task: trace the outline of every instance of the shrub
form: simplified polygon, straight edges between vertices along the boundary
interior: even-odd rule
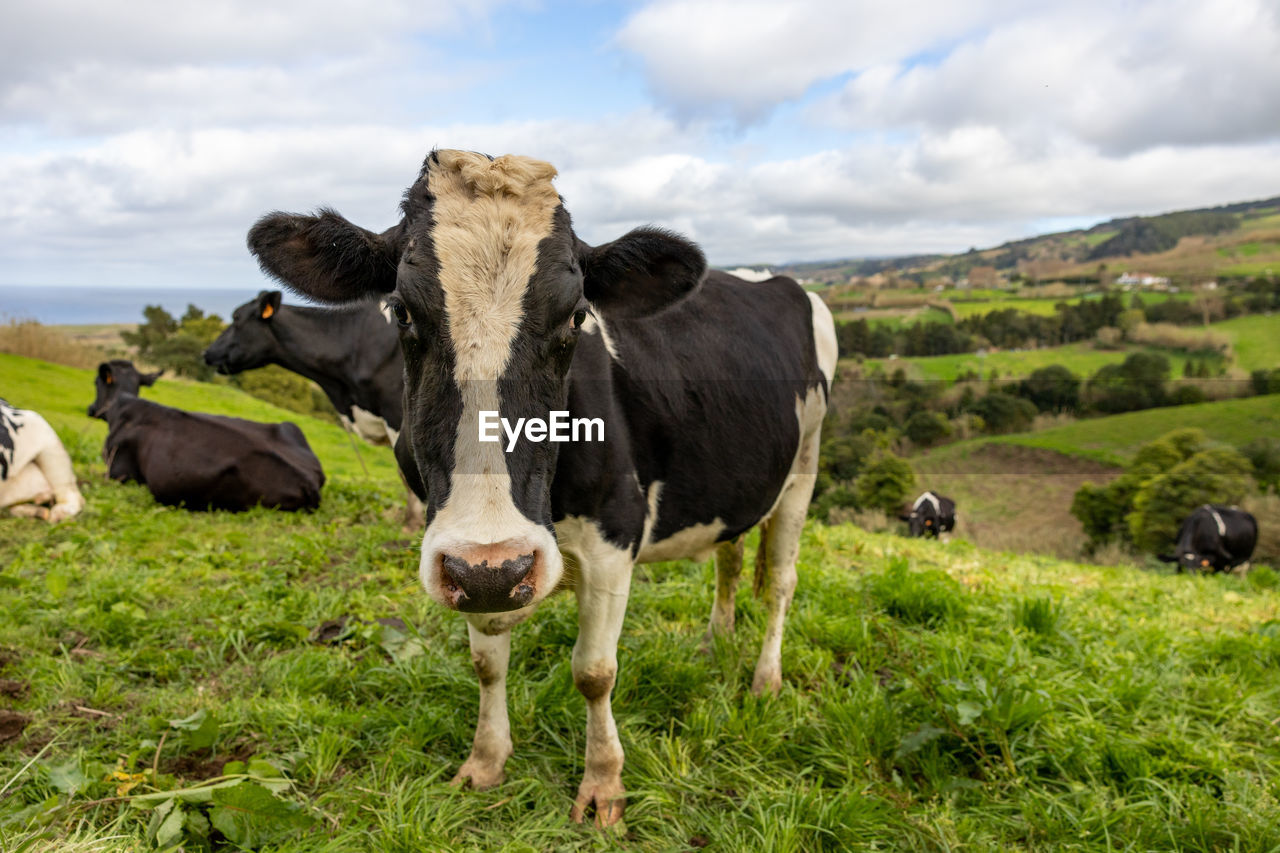
[[[935,413],[926,411],[918,411],[909,418],[905,425],[905,433],[912,442],[921,447],[927,447],[950,435],[950,426],[945,418]]]
[[[1092,405],[1101,412],[1116,413],[1166,405],[1165,383],[1169,374],[1170,367],[1168,359],[1161,355],[1150,353],[1131,353],[1121,365],[1112,364],[1103,366],[1090,378],[1087,387]]]
[[[121,336],[127,344],[136,347],[140,359],[178,374],[204,381],[210,380],[214,374],[214,369],[204,362],[203,352],[217,337],[225,326],[217,315],[205,315],[201,309],[189,304],[186,312],[180,320],[176,320],[159,305],[150,305],[143,308],[145,321],[134,331],[121,331]]]
[[[1166,552],[1172,549],[1181,523],[1192,510],[1205,503],[1238,503],[1253,490],[1252,467],[1247,459],[1232,448],[1210,448],[1196,453],[1171,469],[1144,482],[1134,497],[1133,510],[1126,518],[1132,541],[1140,548],[1155,553]]]
[[[888,451],[883,451],[858,477],[854,483],[854,494],[858,507],[864,509],[876,508],[891,514],[897,513],[916,486],[914,471],[906,461]]]
[[[1058,365],[1052,365],[1034,370],[1019,386],[1019,395],[1033,403],[1040,412],[1051,411],[1058,412],[1078,410],[1080,379],[1064,366]]]
[[[982,418],[986,426],[986,430],[991,433],[1005,433],[1023,431],[1029,428],[1037,413],[1037,407],[1029,401],[1006,393],[997,391],[980,398],[972,404],[972,411]]]
[[[1241,448],[1243,454],[1250,462],[1253,468],[1253,476],[1262,491],[1274,491],[1280,494],[1280,439],[1264,436],[1253,440]]]

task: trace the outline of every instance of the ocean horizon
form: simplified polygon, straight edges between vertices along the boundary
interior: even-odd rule
[[[192,303],[208,314],[216,314],[224,321],[229,321],[232,309],[256,296],[259,288],[109,288],[90,286],[16,286],[0,284],[0,324],[15,320],[34,320],[47,325],[69,325],[139,323],[143,321],[143,309],[149,305],[160,305],[173,316],[180,317]],[[297,304],[302,300],[286,297],[285,301]]]

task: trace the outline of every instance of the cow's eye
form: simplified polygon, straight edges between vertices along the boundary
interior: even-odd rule
[[[579,331],[585,322],[587,315],[587,311],[584,309],[580,309],[575,311],[572,318],[572,329],[575,331]]]
[[[411,318],[404,304],[398,301],[389,301],[389,307],[398,325],[402,328],[408,328],[411,324]]]

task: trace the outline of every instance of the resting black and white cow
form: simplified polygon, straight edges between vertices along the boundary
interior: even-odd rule
[[[910,510],[899,515],[900,520],[908,522],[910,535],[914,537],[929,536],[936,536],[954,529],[955,521],[955,501],[931,491],[926,491],[915,500]]]
[[[184,411],[137,398],[139,385],[153,383],[158,374],[143,377],[129,361],[117,360],[100,364],[96,381],[97,396],[87,413],[108,422],[108,435],[102,452],[111,479],[144,483],[159,502],[194,509],[221,509],[240,511],[259,505],[286,510],[315,509],[319,505],[324,476],[321,466],[299,428],[293,423],[266,424],[237,418]]]
[[[365,231],[327,209],[314,216],[270,214],[251,229],[248,242],[265,271],[312,298],[339,303],[385,293],[399,325],[406,366],[406,416],[401,444],[412,449],[408,465],[429,493],[419,574],[431,598],[466,615],[480,691],[480,717],[472,750],[454,781],[482,788],[498,784],[512,749],[505,698],[511,629],[557,588],[574,587],[579,602],[579,631],[572,657],[573,678],[587,705],[586,767],[571,815],[577,821],[594,806],[597,824],[612,824],[623,815],[622,753],[609,702],[617,671],[616,653],[634,563],[717,555],[717,586],[710,628],[731,631],[743,533],[759,524],[762,534],[757,574],[769,615],[753,683],[756,694],[778,691],[783,620],[795,588],[799,539],[815,479],[820,427],[837,357],[833,323],[826,306],[786,277],[753,284],[710,270],[697,246],[666,231],[643,227],[595,248],[578,239],[553,184],[554,167],[531,158],[432,151],[405,197],[401,222],[381,234]],[[550,442],[557,411],[602,427],[597,441]],[[494,439],[497,416],[507,423]]]
[[[70,457],[53,429],[43,417],[34,411],[16,408],[0,398],[0,509],[7,509],[14,516],[36,517],[55,522],[77,515],[84,508],[84,500],[79,490]]]
[[[1245,563],[1250,559],[1257,542],[1258,528],[1255,516],[1236,507],[1206,504],[1197,508],[1183,521],[1177,537],[1176,554],[1159,556],[1160,561],[1177,563],[1179,571],[1206,572],[1210,571],[1223,572]]]
[[[403,417],[403,358],[393,317],[373,300],[342,310],[281,305],[281,291],[263,291],[234,310],[231,323],[204,353],[205,362],[227,375],[275,364],[318,383],[338,412],[345,428],[375,445],[396,445]],[[409,492],[405,516],[406,524],[421,526],[425,515],[421,499]]]

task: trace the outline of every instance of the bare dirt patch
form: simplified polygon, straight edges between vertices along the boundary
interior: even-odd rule
[[[955,534],[983,548],[1048,554],[1065,558],[1078,558],[1085,538],[1081,526],[1069,511],[1073,496],[1085,481],[1103,485],[1119,475],[1122,470],[1093,460],[1063,455],[1049,450],[1012,445],[984,444],[965,454],[927,454],[911,459],[923,488],[932,489],[957,501],[957,526]]]
[[[0,745],[19,738],[31,719],[25,715],[16,712],[5,710],[0,710]]]

